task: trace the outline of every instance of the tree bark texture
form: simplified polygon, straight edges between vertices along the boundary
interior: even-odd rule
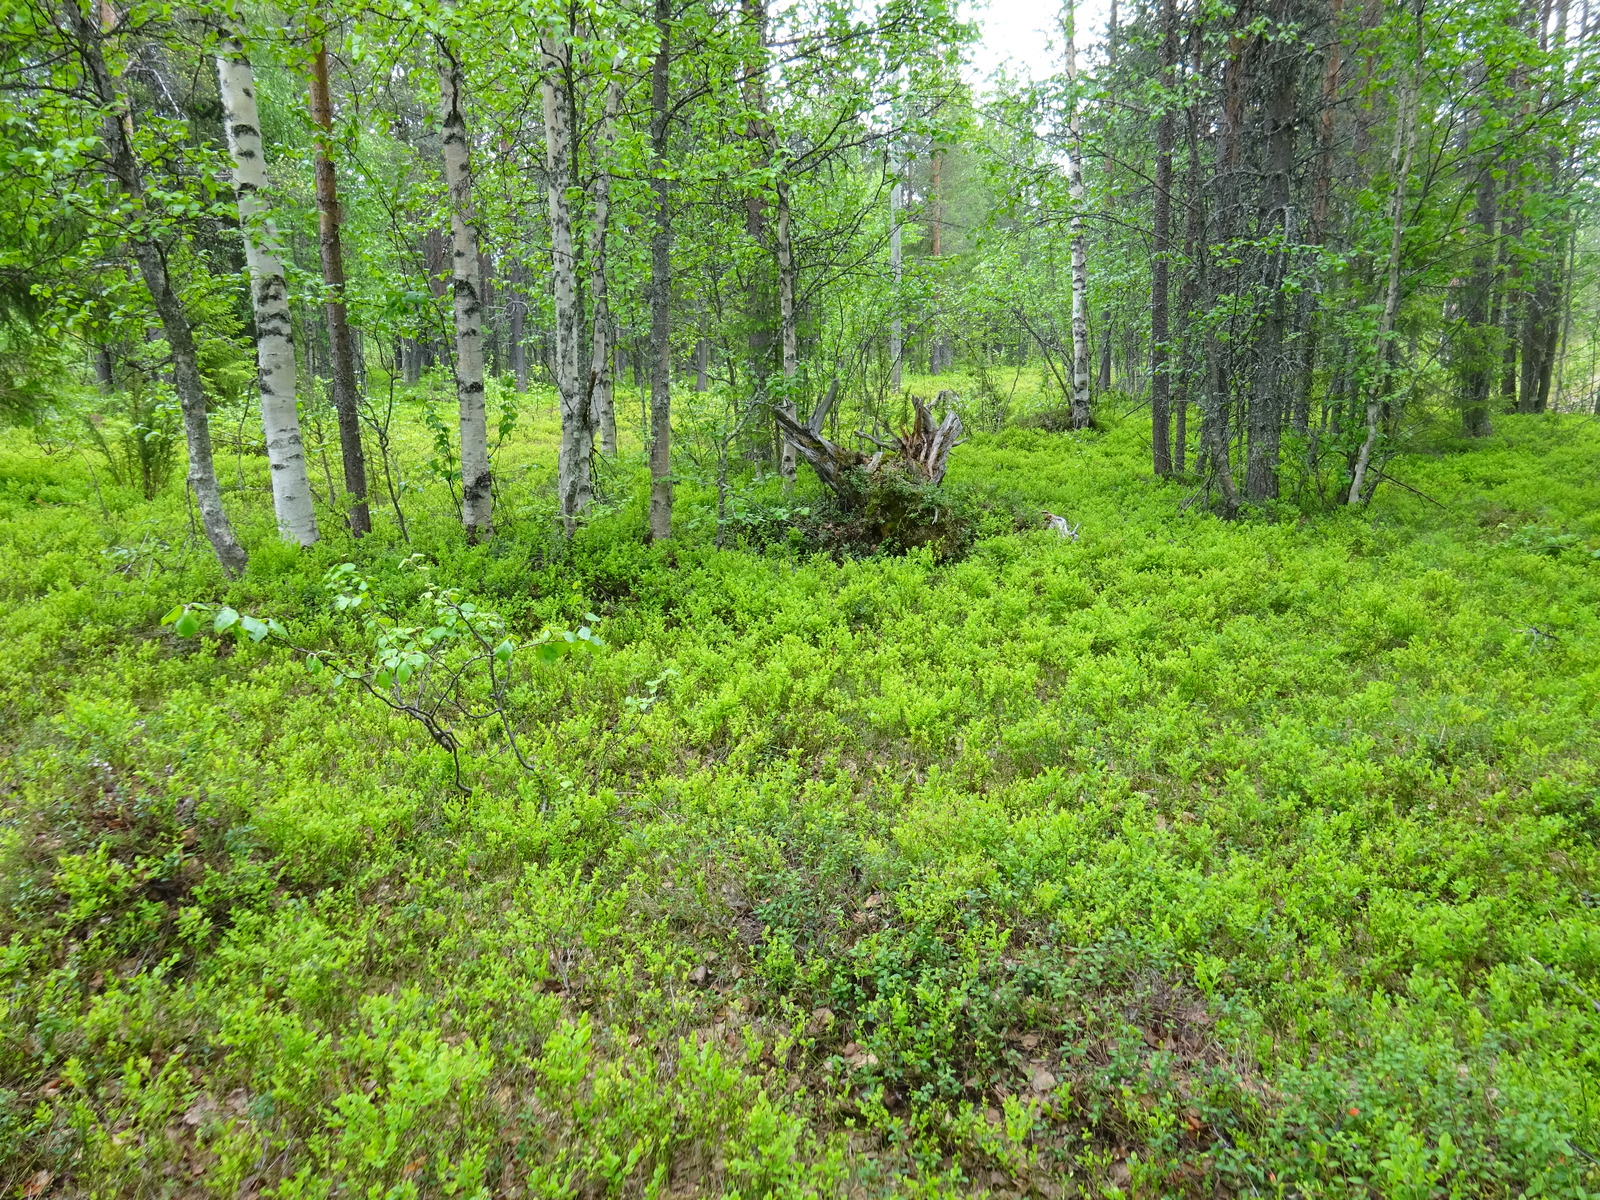
[[[296,367],[290,307],[283,267],[277,253],[277,237],[266,198],[267,179],[252,68],[239,42],[230,37],[223,41],[216,61],[226,134],[234,166],[234,184],[251,286],[251,297],[256,334],[259,391],[275,515],[281,536],[308,547],[319,539],[296,405]]]
[[[506,306],[508,329],[508,350],[514,390],[518,394],[526,392],[528,385],[528,357],[526,344],[527,272],[520,259],[513,259],[509,271],[509,284]]]
[[[1398,349],[1393,333],[1401,296],[1400,269],[1404,233],[1407,186],[1417,139],[1418,70],[1422,61],[1423,13],[1424,0],[1413,0],[1417,40],[1416,58],[1405,75],[1396,120],[1396,142],[1391,161],[1394,181],[1390,205],[1390,240],[1387,261],[1384,305],[1379,320],[1376,339],[1377,375],[1366,408],[1366,434],[1354,464],[1347,503],[1362,503],[1371,497],[1366,481],[1397,365]]]
[[[743,65],[744,73],[741,89],[741,98],[748,112],[745,135],[755,150],[755,166],[761,168],[770,165],[771,132],[767,122],[766,49],[768,22],[767,0],[740,0],[741,17],[746,27],[747,56]],[[771,371],[770,353],[771,333],[770,299],[763,272],[752,269],[746,288],[747,341],[752,377],[763,387]],[[766,249],[765,197],[759,187],[746,194],[746,233],[759,248]]]
[[[462,493],[462,521],[469,543],[489,536],[492,531],[492,491],[485,412],[482,282],[470,155],[465,118],[464,82],[460,63],[449,43],[439,39],[443,156],[450,201],[452,245],[451,266],[455,345],[455,380],[458,404]]]
[[[1527,295],[1521,354],[1522,359],[1519,410],[1525,413],[1543,413],[1547,408],[1554,354],[1559,333],[1560,287],[1561,265],[1549,256],[1534,268],[1534,283]]]
[[[936,148],[930,155],[930,189],[928,211],[931,257],[936,260],[942,256],[943,205],[942,172],[944,154]],[[953,365],[953,350],[943,327],[942,315],[936,307],[933,320],[934,331],[930,347],[930,374],[938,376]]]
[[[1184,116],[1187,147],[1185,241],[1186,268],[1179,291],[1179,311],[1184,330],[1180,345],[1181,360],[1172,449],[1174,471],[1181,476],[1187,469],[1187,429],[1190,395],[1198,376],[1202,393],[1206,385],[1202,374],[1197,368],[1201,338],[1194,332],[1197,325],[1194,315],[1202,290],[1202,276],[1205,269],[1205,199],[1203,191],[1199,137],[1199,117],[1193,99]],[[1194,70],[1198,76],[1202,65],[1201,52],[1202,42],[1196,29],[1194,39]],[[1197,459],[1206,452],[1197,451]]]
[[[1495,256],[1494,245],[1496,218],[1496,184],[1489,156],[1486,151],[1476,179],[1473,220],[1478,238],[1463,306],[1463,330],[1460,342],[1465,365],[1462,381],[1462,409],[1463,433],[1473,437],[1486,437],[1491,431],[1489,396],[1496,358],[1495,352],[1497,341],[1491,310]]]
[[[1309,222],[1308,241],[1314,246],[1326,246],[1329,232],[1342,60],[1341,19],[1343,0],[1331,0],[1328,18],[1329,32],[1325,48]],[[1299,388],[1295,400],[1294,425],[1296,432],[1306,437],[1310,433],[1309,414],[1317,360],[1321,347],[1322,320],[1314,292],[1303,297],[1300,309],[1305,318],[1303,322],[1305,347],[1302,357]],[[1308,467],[1316,461],[1315,438],[1307,443],[1306,458]]]
[[[1090,353],[1087,322],[1087,268],[1084,211],[1086,196],[1083,174],[1081,123],[1075,94],[1069,115],[1068,180],[1072,206],[1071,227],[1071,280],[1072,302],[1071,322],[1073,347],[1070,425],[1076,429],[1087,428],[1091,422],[1090,393]],[[1075,15],[1069,10],[1066,31],[1066,70],[1068,85],[1075,89],[1077,78],[1075,35]]]
[[[1111,308],[1103,308],[1102,313],[1102,331],[1100,339],[1099,372],[1095,387],[1100,394],[1109,391],[1112,385],[1114,353],[1113,349],[1114,333]]]
[[[775,250],[778,276],[783,385],[783,394],[777,407],[792,420],[799,420],[795,394],[798,364],[796,302],[795,297],[795,269],[792,245],[792,216],[788,181],[780,177],[777,186]],[[796,453],[794,445],[784,438],[780,453],[780,469],[786,490],[792,490],[796,472]]]
[[[933,409],[918,396],[909,396],[914,414],[912,429],[901,433],[891,433],[890,441],[878,443],[882,448],[871,454],[836,444],[821,434],[821,428],[836,389],[831,385],[829,395],[804,425],[781,411],[775,415],[780,428],[812,466],[821,481],[843,501],[846,508],[858,507],[864,498],[864,488],[879,471],[898,470],[914,482],[935,485],[943,483],[951,451],[961,443],[962,423],[954,409],[960,398],[951,390],[942,391],[936,401],[946,410],[943,419],[936,419]]]
[[[1224,94],[1219,142],[1219,178],[1215,243],[1228,248],[1238,226],[1242,139],[1249,64],[1255,36],[1237,27],[1230,36],[1224,70]],[[1208,322],[1204,355],[1206,409],[1202,418],[1202,440],[1211,473],[1222,496],[1222,515],[1230,520],[1238,513],[1239,499],[1232,468],[1230,423],[1234,351],[1232,338],[1225,340],[1216,321]],[[1208,263],[1202,285],[1201,308],[1209,308],[1218,295],[1236,295],[1238,279],[1238,257],[1225,249],[1221,263]]]
[[[607,272],[607,244],[609,228],[611,189],[610,158],[622,96],[621,81],[614,79],[607,84],[601,124],[596,141],[595,174],[592,186],[592,215],[588,237],[588,271],[591,308],[591,364],[588,384],[591,398],[591,431],[598,430],[603,454],[613,458],[617,452],[612,344],[614,323],[609,308]],[[619,56],[612,69],[620,70],[623,64]]]
[[[132,253],[167,340],[172,363],[173,382],[182,413],[189,463],[187,481],[194,492],[203,527],[225,574],[240,575],[249,563],[247,553],[238,541],[223,506],[214,468],[205,393],[199,369],[193,328],[167,268],[166,252],[154,223],[139,223],[131,240]],[[77,4],[67,5],[79,52],[98,100],[107,111],[102,134],[109,155],[111,172],[136,213],[146,209],[146,185],[135,146],[129,99],[120,90],[105,60],[101,31]]]
[[[543,72],[541,80],[546,146],[546,166],[552,253],[552,286],[555,314],[554,372],[559,399],[561,430],[557,485],[559,515],[569,535],[592,500],[593,410],[581,366],[582,305],[578,290],[578,276],[570,196],[577,193],[573,120],[572,46],[556,32],[542,38]]]
[[[902,278],[902,241],[901,214],[903,206],[902,167],[891,157],[891,170],[889,251],[892,282],[891,304],[892,308],[888,346],[891,390],[898,392],[902,385],[903,329],[900,311],[900,298]]]
[[[655,0],[655,21],[658,45],[651,72],[651,111],[650,132],[653,169],[651,183],[655,209],[651,248],[650,304],[651,314],[650,345],[651,364],[650,451],[651,490],[649,520],[653,540],[670,538],[673,501],[670,443],[671,326],[671,254],[672,226],[670,183],[666,173],[670,110],[671,25],[671,0]]]
[[[1285,340],[1288,312],[1286,289],[1295,234],[1289,177],[1294,165],[1295,129],[1298,105],[1299,51],[1284,40],[1262,43],[1271,56],[1258,236],[1267,246],[1262,262],[1262,284],[1265,301],[1256,340],[1254,394],[1251,405],[1245,487],[1247,498],[1259,502],[1278,498],[1280,442],[1288,389],[1296,377]],[[1279,4],[1273,17],[1280,22],[1286,21],[1285,5]]]
[[[339,430],[345,487],[349,498],[349,520],[352,533],[359,538],[370,531],[365,459],[361,435],[353,349],[344,296],[345,279],[340,228],[342,221],[333,159],[333,113],[325,43],[319,42],[313,57],[309,84],[311,120],[316,128],[314,167],[316,200],[319,220],[319,246],[324,284],[327,289],[326,316],[331,364],[333,401]]]
[[[1168,363],[1169,321],[1168,317],[1172,168],[1176,116],[1171,93],[1178,49],[1176,0],[1161,0],[1162,42],[1161,60],[1162,110],[1158,119],[1153,220],[1151,323],[1151,388],[1153,469],[1158,476],[1170,476],[1172,469],[1170,438],[1170,383]]]

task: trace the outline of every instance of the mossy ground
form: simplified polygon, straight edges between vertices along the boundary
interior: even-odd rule
[[[685,483],[674,544],[646,545],[637,455],[607,475],[612,504],[567,546],[549,532],[553,431],[547,410],[524,420],[499,454],[500,535],[466,548],[439,483],[408,495],[409,546],[386,515],[360,545],[336,535],[306,554],[273,543],[258,458],[221,456],[253,567],[230,585],[193,541],[179,486],[147,504],[64,447],[48,455],[18,432],[0,450],[0,1192],[89,1196],[916,1195],[1576,1196],[1600,1192],[1600,736],[1600,430],[1577,417],[1504,418],[1489,442],[1402,461],[1394,473],[1438,503],[1386,486],[1371,511],[1222,521],[1181,505],[1192,488],[1153,481],[1137,421],[1082,435],[1018,429],[978,435],[953,456],[954,482],[999,487],[1082,524],[1076,544],[1042,530],[984,536],[963,559],[811,557],[787,545],[711,547],[711,497]],[[609,650],[530,675],[515,696],[530,773],[487,730],[467,730],[467,798],[422,730],[351,690],[332,690],[274,644],[174,637],[162,613],[197,599],[277,618],[306,646],[358,646],[360,624],[331,612],[320,581],[329,566],[354,561],[396,612],[417,604],[422,584],[394,564],[413,552],[524,636],[596,613]],[[415,405],[403,406],[407,446],[429,441]]]

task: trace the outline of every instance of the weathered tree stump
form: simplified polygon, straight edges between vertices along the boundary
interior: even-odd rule
[[[773,413],[780,430],[846,508],[859,507],[875,476],[887,470],[897,470],[913,483],[937,485],[943,481],[951,452],[961,441],[962,425],[952,403],[960,398],[949,389],[940,392],[937,402],[946,408],[943,420],[936,420],[932,408],[916,396],[911,397],[915,418],[910,430],[892,435],[887,443],[862,433],[858,434],[881,447],[872,454],[834,443],[820,433],[834,394],[833,389],[804,425],[775,408]]]

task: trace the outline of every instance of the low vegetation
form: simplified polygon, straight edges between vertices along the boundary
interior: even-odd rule
[[[775,477],[718,497],[715,478],[681,481],[676,538],[649,542],[643,455],[626,441],[597,515],[568,541],[555,534],[554,414],[525,415],[497,450],[497,535],[467,547],[441,481],[399,491],[409,542],[391,512],[359,543],[334,534],[305,552],[276,540],[261,502],[241,526],[251,570],[227,581],[172,486],[147,499],[141,472],[13,430],[0,449],[0,745],[0,1192],[6,1195],[425,1196],[917,1195],[1578,1196],[1600,1192],[1600,802],[1595,697],[1600,694],[1600,432],[1577,416],[1503,416],[1490,437],[1396,460],[1370,508],[1306,515],[1282,506],[1230,523],[1186,502],[1195,486],[1148,475],[1148,426],[1104,403],[1100,430],[975,432],[953,455],[947,487],[989,496],[965,544],[867,553],[811,538],[826,504],[812,479],[788,497]],[[432,443],[422,401],[401,398],[395,435],[417,462]],[[223,483],[265,492],[265,460],[219,448]],[[438,698],[452,751],[394,697]],[[1080,526],[1076,541],[1016,516],[1048,508]],[[493,641],[486,659],[443,614],[452,607]]]

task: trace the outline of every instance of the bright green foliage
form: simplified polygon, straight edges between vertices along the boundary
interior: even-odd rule
[[[252,572],[231,584],[184,534],[182,497],[90,481],[83,459],[42,453],[15,433],[0,454],[0,715],[7,752],[0,791],[0,1175],[13,1190],[42,1173],[84,1195],[404,1196],[1070,1194],[1347,1196],[1576,1196],[1600,1192],[1600,946],[1596,708],[1600,687],[1600,435],[1578,417],[1505,417],[1490,440],[1391,467],[1418,494],[1387,486],[1369,511],[1227,523],[1182,504],[1192,488],[1151,482],[1136,421],[1085,435],[1016,428],[976,436],[953,458],[952,485],[1001,487],[1082,525],[1076,543],[1044,530],[990,531],[964,556],[808,557],[785,542],[714,548],[716,494],[686,486],[676,544],[648,546],[638,491],[565,542],[550,540],[546,497],[521,488],[495,541],[463,547],[441,494],[412,501],[410,545],[386,522],[359,544],[333,537],[308,553],[275,544],[265,511],[244,526]],[[286,641],[392,690],[414,650],[433,671],[473,639],[450,635],[449,612],[484,632],[495,669],[523,663],[543,631],[589,623],[608,649],[518,671],[502,695],[530,770],[493,722],[457,721],[464,798],[427,732],[364,692],[310,674]],[[553,457],[550,419],[528,409],[503,449],[504,478],[542,480]],[[398,418],[413,458],[429,445],[417,405]]]

